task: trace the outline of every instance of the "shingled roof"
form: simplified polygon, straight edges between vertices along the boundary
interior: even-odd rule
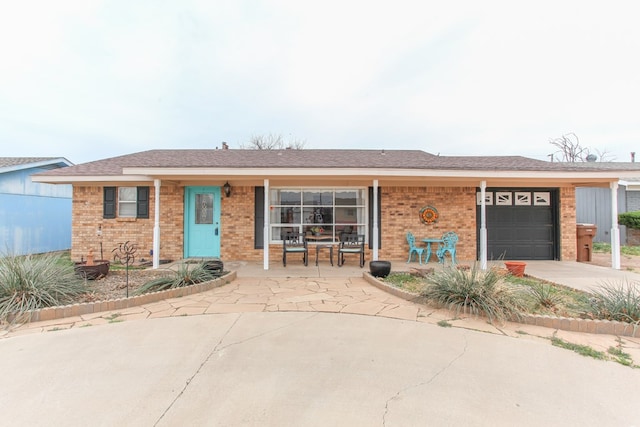
[[[23,169],[33,165],[38,166],[55,165],[59,167],[68,166],[72,165],[72,163],[65,159],[60,157],[0,157],[0,170],[8,170]]]
[[[519,156],[438,156],[418,150],[277,150],[217,149],[206,150],[198,149],[176,149],[174,150],[151,150],[85,163],[62,169],[41,173],[44,176],[106,176],[121,175],[124,168],[272,168],[280,169],[293,168],[358,168],[469,170],[536,171],[560,171],[594,169],[601,170],[594,164],[576,166],[572,164],[542,161]]]

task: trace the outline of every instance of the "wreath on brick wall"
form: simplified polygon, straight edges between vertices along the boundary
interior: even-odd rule
[[[436,208],[432,206],[425,206],[420,210],[420,214],[419,215],[422,222],[426,224],[431,224],[436,223],[439,217],[439,214]]]

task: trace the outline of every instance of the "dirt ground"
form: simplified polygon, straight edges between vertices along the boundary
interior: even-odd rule
[[[621,269],[638,273],[640,273],[640,256],[631,256],[622,254],[621,257]],[[592,259],[591,264],[602,266],[611,267],[611,254],[598,252],[599,253],[592,253]]]

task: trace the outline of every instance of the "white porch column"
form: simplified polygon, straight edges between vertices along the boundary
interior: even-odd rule
[[[159,267],[160,253],[160,195],[161,179],[154,179],[155,198],[154,215],[153,242],[153,269],[157,269]]]
[[[620,232],[618,224],[618,182],[613,182],[610,184],[611,192],[611,212],[612,216],[611,237],[612,268],[619,270],[621,269],[620,250]]]
[[[264,183],[264,217],[263,240],[263,266],[264,270],[269,270],[269,246],[270,238],[269,240],[270,217],[270,201],[269,180],[265,178]]]
[[[487,269],[487,240],[486,217],[486,181],[481,181],[481,208],[480,241],[480,263],[482,271]]]
[[[378,251],[379,243],[378,238],[379,234],[378,213],[378,188],[379,183],[377,179],[373,181],[373,223],[372,227],[373,233],[373,241],[372,243],[373,249],[372,260],[378,260]]]

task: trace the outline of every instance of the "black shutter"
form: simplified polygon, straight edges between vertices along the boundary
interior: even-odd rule
[[[103,218],[107,219],[116,218],[116,187],[103,187]]]
[[[137,207],[136,218],[149,218],[149,187],[137,187]]]
[[[254,249],[264,249],[263,229],[264,227],[264,204],[265,200],[264,193],[264,187],[255,187],[255,207],[254,218],[255,218],[254,225]]]
[[[369,207],[368,212],[369,222],[368,226],[369,230],[369,248],[373,250],[373,214],[374,216],[373,207],[373,187],[368,187],[368,193]],[[381,249],[381,243],[382,241],[381,236],[382,232],[381,227],[381,192],[378,186],[377,199],[377,205],[378,209],[377,213],[378,233],[378,249]]]

